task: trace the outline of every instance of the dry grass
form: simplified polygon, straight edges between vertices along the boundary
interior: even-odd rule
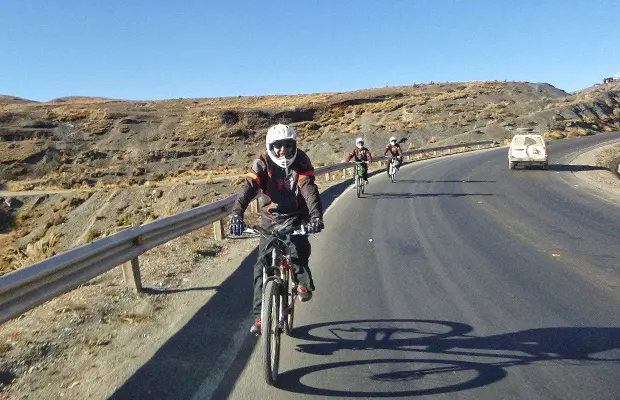
[[[120,321],[132,324],[136,324],[145,322],[151,319],[152,317],[153,316],[143,314],[133,313],[124,313],[120,315],[119,314],[118,318]]]
[[[92,228],[87,231],[85,239],[84,239],[86,243],[90,243],[95,240],[102,236],[102,232]]]
[[[35,154],[40,151],[40,146],[37,140],[22,140],[20,141],[0,141],[0,162],[3,163],[25,159]]]
[[[232,178],[230,182],[231,185],[240,185],[244,182],[245,178],[245,176],[239,176]]]
[[[5,256],[0,261],[0,275],[2,275],[12,271],[38,262],[48,258],[55,254],[54,250],[60,236],[56,234],[50,234],[50,235],[39,240],[33,243],[29,243],[23,252],[11,247],[7,248]]]
[[[612,147],[602,151],[597,154],[596,161],[597,165],[601,166],[608,167],[611,161],[616,158],[620,157],[620,145],[612,146]]]
[[[567,136],[566,132],[565,132],[558,130],[551,130],[551,131],[544,133],[543,136],[547,139],[555,140],[560,139],[566,138]]]

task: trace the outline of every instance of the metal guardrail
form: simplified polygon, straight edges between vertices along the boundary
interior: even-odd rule
[[[132,227],[118,233],[70,250],[0,277],[0,323],[16,316],[56,296],[73,289],[93,278],[117,266],[131,261],[131,267],[124,270],[126,280],[137,291],[142,290],[137,257],[150,249],[209,224],[220,221],[223,217],[229,214],[237,195],[231,195],[225,199],[199,207],[137,227]]]
[[[495,141],[481,141],[469,143],[459,144],[419,149],[408,150],[403,152],[403,156],[410,160],[411,156],[417,156],[420,160],[425,154],[433,153],[434,156],[441,152],[446,151],[450,153],[455,149],[474,147],[480,148],[483,146],[493,145]],[[334,164],[321,167],[315,168],[315,175],[320,175],[327,174],[327,179],[331,180],[331,172],[342,170],[345,171],[349,168],[351,164],[343,161],[342,163]],[[376,158],[374,162],[382,163],[382,157],[374,157]]]
[[[122,264],[126,282],[136,291],[141,291],[142,287],[139,268],[138,256],[155,247],[212,223],[216,239],[221,239],[223,235],[224,218],[229,215],[237,195],[235,194],[224,199],[136,227],[132,227],[113,235],[92,242],[12,272],[0,277],[0,323],[15,317],[40,304],[81,285],[93,278]],[[493,141],[478,142],[406,151],[402,154],[408,158],[414,155],[423,155],[467,147],[493,145]],[[350,170],[350,163],[343,162],[316,168],[315,175],[327,175],[327,180],[331,179],[330,173],[339,170]]]

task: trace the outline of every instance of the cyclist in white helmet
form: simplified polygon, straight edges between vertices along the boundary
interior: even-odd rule
[[[308,233],[318,233],[324,228],[323,217],[323,208],[317,187],[314,180],[314,169],[308,155],[296,146],[296,131],[293,127],[279,123],[268,130],[266,138],[266,153],[255,159],[251,170],[247,175],[241,191],[233,207],[229,224],[231,235],[242,235],[244,228],[243,214],[252,200],[262,190],[262,207],[260,223],[263,228],[271,230],[306,222]],[[301,301],[306,301],[310,299],[315,288],[308,264],[311,248],[308,236],[292,235],[286,240],[299,284],[298,290]],[[271,265],[271,240],[261,237],[259,243],[259,254],[254,269],[254,284],[253,313],[255,321],[249,331],[255,334],[261,334],[262,273],[264,265]]]
[[[356,146],[350,154],[346,157],[345,161],[348,162],[353,158],[358,162],[367,161],[362,166],[362,177],[367,185],[368,181],[368,165],[367,163],[372,162],[372,155],[370,151],[364,146],[364,141],[362,137],[358,137],[356,140]]]
[[[400,146],[397,142],[397,138],[393,136],[389,138],[389,142],[384,153],[384,156],[388,155],[388,153],[393,157],[397,157],[397,163],[396,167],[397,171],[402,164],[402,150]],[[389,177],[389,163],[386,170]]]

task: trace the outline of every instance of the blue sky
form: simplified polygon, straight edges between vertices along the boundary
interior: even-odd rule
[[[620,33],[619,28],[620,0],[514,0],[357,0],[256,1],[218,0],[149,1],[141,0],[3,0],[0,10],[0,93],[41,101],[74,95],[146,100],[153,99],[332,92],[418,83],[483,80],[513,80],[549,83],[568,92],[588,87],[620,71]]]

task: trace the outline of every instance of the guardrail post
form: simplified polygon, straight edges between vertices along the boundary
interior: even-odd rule
[[[139,267],[139,262],[137,256],[128,263],[124,263],[122,268],[125,282],[135,293],[141,292],[142,290],[141,277]]]
[[[343,176],[343,178],[346,178],[347,174],[347,168],[346,168],[342,170]]]
[[[214,222],[213,226],[214,236],[215,240],[223,240],[224,232],[224,225],[223,220],[219,220]]]
[[[326,180],[329,181],[331,180],[331,172],[328,172],[324,175],[326,175]]]

